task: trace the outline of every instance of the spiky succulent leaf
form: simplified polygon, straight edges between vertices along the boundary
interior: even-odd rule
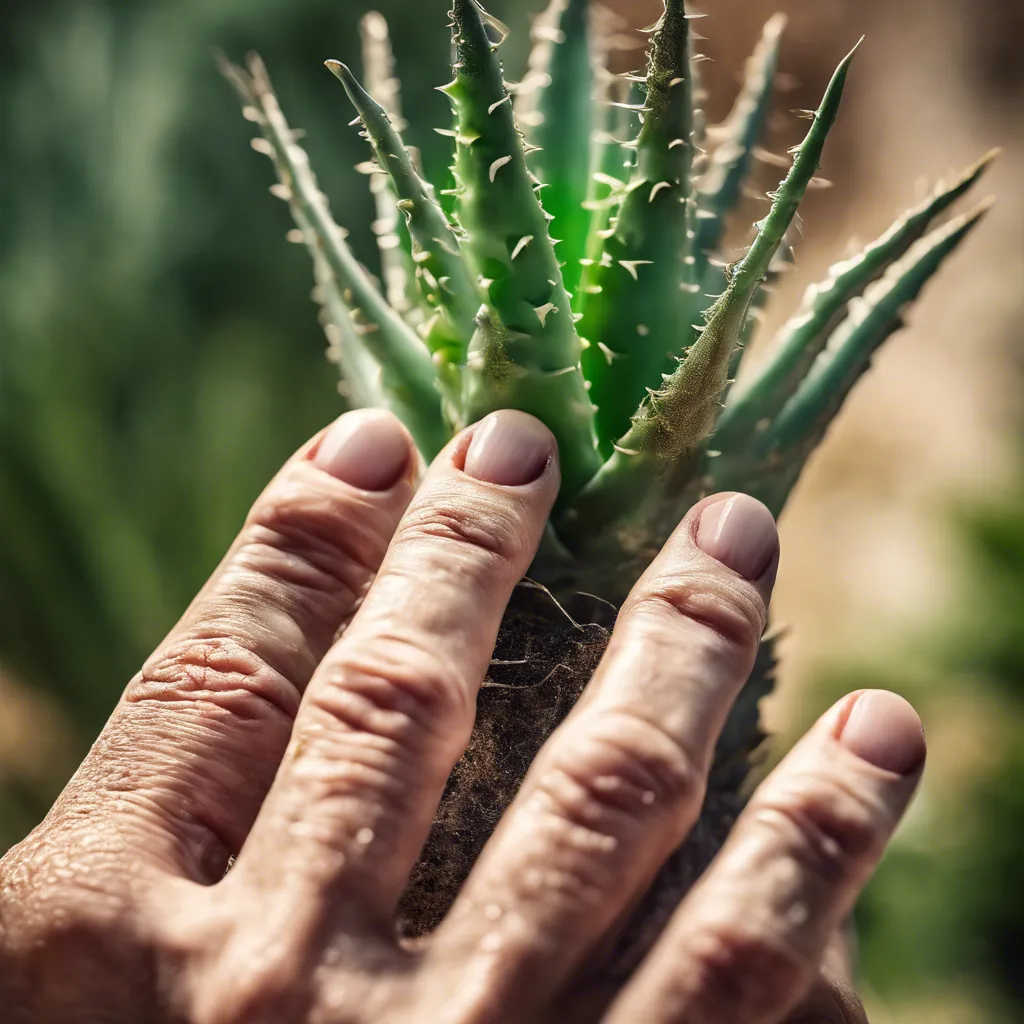
[[[795,266],[795,253],[785,238],[770,264],[761,287],[755,292],[747,312],[747,320],[741,333],[740,341],[730,362],[726,387],[723,392],[721,400],[727,412],[729,406],[729,398],[751,343],[764,320],[766,310],[776,290],[779,280]]]
[[[390,179],[398,208],[403,214],[411,241],[415,278],[432,315],[419,331],[437,363],[439,380],[451,409],[458,411],[461,402],[462,368],[466,359],[468,342],[475,328],[475,318],[481,303],[481,296],[470,274],[455,234],[444,213],[433,197],[430,187],[419,174],[400,136],[385,112],[360,85],[348,67],[332,59],[326,65],[342,83],[360,118],[380,165]],[[458,423],[457,411],[450,419]]]
[[[826,345],[832,330],[852,300],[906,253],[925,233],[931,224],[976,183],[997,154],[993,151],[957,178],[952,185],[939,188],[933,196],[901,217],[887,232],[856,256],[832,267],[826,280],[810,288],[798,313],[785,324],[772,344],[771,352],[748,385],[737,389],[722,415],[716,430],[715,446],[726,448],[742,445],[754,432],[759,422],[772,420],[794,394],[816,358]]]
[[[578,304],[592,345],[582,354],[605,418],[621,411],[621,429],[602,426],[605,445],[621,433],[614,453],[603,464],[563,270],[571,281],[576,261],[561,270],[541,205],[488,28],[496,27],[475,0],[454,0],[455,80],[444,88],[456,110],[453,210],[439,210],[387,117],[339,67],[408,217],[432,305],[447,332],[436,371],[447,396],[450,429],[503,406],[522,409],[543,418],[559,439],[565,488],[530,574],[560,595],[594,594],[604,623],[689,505],[714,489],[746,490],[779,511],[808,457],[879,345],[899,326],[901,312],[976,222],[982,210],[939,229],[907,250],[980,173],[980,168],[909,216],[859,259],[836,269],[828,284],[812,294],[808,315],[790,325],[782,351],[798,350],[798,366],[771,397],[728,391],[771,285],[793,255],[784,241],[806,188],[814,177],[853,54],[840,67],[746,257],[731,268],[713,260],[725,219],[738,200],[768,104],[780,22],[770,22],[711,168],[699,149],[704,123],[695,103],[698,61],[682,0],[668,0],[655,32],[647,77],[625,76],[648,89],[644,104],[618,97],[622,116],[644,115],[637,142],[619,145],[625,129],[605,121],[594,147],[545,154],[567,168],[570,155],[600,170],[579,206],[591,219]],[[409,393],[428,357],[349,253],[267,87],[255,107],[297,221],[311,250],[336,354],[366,400],[390,404],[414,429],[442,433],[437,397]],[[687,843],[674,853],[639,910],[648,925],[670,911],[714,856],[743,803],[742,787],[754,749],[762,738],[757,704],[773,685],[774,645],[769,639],[721,735],[703,813]],[[533,61],[548,87],[519,97],[519,111],[528,121],[532,103],[550,105],[543,122],[561,141],[591,119],[578,116],[583,55],[582,2],[555,0],[548,12],[549,36]],[[512,700],[505,725],[531,754],[584,687],[598,652],[590,651],[584,675],[551,682],[559,715],[544,713],[541,728]],[[725,397],[731,411],[741,399],[757,411],[754,431],[728,431],[730,411],[709,439]],[[645,946],[627,927],[625,946],[616,953],[625,978]],[[452,897],[471,866],[473,849],[458,847],[462,874],[448,872]],[[501,766],[496,793],[514,792],[516,770]],[[585,177],[569,170],[546,172],[577,187],[580,198]],[[439,917],[446,907],[427,870],[426,890]],[[451,282],[459,280],[466,300],[456,314]],[[482,735],[494,725],[483,703]],[[554,84],[562,61],[566,90]],[[534,687],[511,688],[533,701]],[[380,54],[369,63],[390,68]],[[467,296],[484,299],[476,311]]]
[[[754,453],[768,464],[782,467],[772,483],[763,489],[763,498],[774,512],[779,512],[811,452],[818,446],[834,417],[880,346],[904,324],[904,313],[944,262],[970,233],[993,204],[990,199],[971,212],[949,222],[920,241],[860,298],[851,302],[849,315],[839,326],[794,395],[755,442]]]
[[[630,429],[620,440],[613,455],[569,509],[566,523],[584,543],[614,522],[656,485],[683,481],[700,459],[702,446],[716,421],[734,352],[739,343],[751,303],[796,214],[800,202],[816,171],[829,132],[835,120],[856,48],[841,63],[827,89],[805,140],[795,149],[792,169],[774,194],[770,214],[759,225],[754,243],[732,274],[728,288],[707,314],[707,323],[698,340],[659,390],[651,392],[633,419]]]
[[[561,263],[564,286],[572,299],[576,296],[588,234],[589,216],[585,208],[591,171],[591,137],[593,126],[593,95],[595,87],[591,48],[589,0],[552,0],[548,9],[534,20],[534,47],[528,75],[516,93],[514,112],[531,148],[530,163],[537,178],[544,183],[543,206],[551,216],[550,232],[559,241],[555,249]]]
[[[683,330],[691,320],[692,268],[690,203],[694,149],[688,18],[682,0],[669,0],[652,38],[647,69],[643,123],[636,143],[637,163],[584,300],[580,332],[587,342],[582,364],[597,411],[597,430],[605,453],[611,452],[613,442],[625,432],[640,400],[673,366],[673,357],[689,342]]]
[[[697,194],[697,252],[704,256],[716,252],[720,247],[727,217],[739,204],[749,172],[754,150],[763,135],[771,105],[777,71],[781,36],[786,24],[785,15],[777,14],[765,26],[761,40],[748,64],[744,84],[727,119],[719,129],[717,144],[701,179]]]
[[[406,422],[418,446],[427,457],[438,453],[447,440],[433,366],[428,353],[413,331],[387,303],[349,249],[342,229],[333,221],[325,197],[317,185],[304,150],[295,143],[295,135],[284,118],[262,61],[253,55],[246,70],[224,63],[223,70],[238,90],[263,136],[261,150],[271,157],[280,180],[279,195],[287,199],[299,229],[315,236],[323,287],[328,283],[323,271],[328,269],[336,284],[337,294],[350,313],[353,331],[342,333],[338,341],[351,340],[353,332],[361,339],[364,349],[379,367],[381,393],[386,404]],[[355,367],[359,357],[354,353],[349,365]]]
[[[388,179],[377,175],[370,175],[370,185],[376,208],[376,219],[372,227],[377,238],[386,297],[389,303],[410,322],[417,325],[422,318],[421,299],[415,281],[410,242],[403,218],[399,214],[398,199]],[[403,131],[400,100],[400,84],[395,75],[395,65],[387,22],[379,12],[370,11],[360,21],[364,78],[367,92],[386,112],[397,132]]]
[[[577,492],[601,466],[594,433],[593,411],[579,366],[581,345],[548,230],[548,220],[534,190],[537,183],[531,176],[494,45],[487,32],[488,19],[475,0],[454,0],[453,23],[456,58],[454,80],[442,90],[452,100],[457,116],[456,156],[457,213],[464,235],[462,247],[473,273],[477,273],[487,304],[470,347],[462,406],[468,422],[499,408],[515,408],[537,415],[545,421],[558,439],[563,476],[563,499]]]
[[[622,144],[634,137],[638,120],[636,111],[643,106],[637,85],[614,76],[607,82],[598,106],[597,123],[592,140],[592,160],[593,172],[584,206],[589,214],[588,235],[581,264],[581,275],[575,303],[576,308],[582,308],[590,295],[601,290],[596,280],[611,219],[620,204],[633,167],[635,151]]]

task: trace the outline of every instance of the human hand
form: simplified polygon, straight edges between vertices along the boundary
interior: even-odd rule
[[[709,498],[692,509],[623,606],[610,647],[584,698],[543,750],[449,915],[435,933],[413,946],[395,939],[395,908],[427,832],[446,777],[468,740],[476,696],[508,597],[532,560],[558,488],[557,455],[548,430],[523,414],[502,411],[461,434],[441,454],[414,495],[415,458],[405,429],[384,413],[350,413],[298,452],[257,501],[235,545],[185,615],[128,687],[99,740],[44,822],[0,863],[0,1001],[11,1021],[231,1024],[576,1021],[751,1024],[791,1019],[855,1024],[844,985],[823,968],[826,947],[853,903],[916,787],[925,753],[919,720],[907,704],[889,693],[853,694],[827,713],[759,789],[721,853],[623,992],[608,992],[585,970],[697,816],[717,733],[753,662],[775,573],[778,539],[769,513],[750,498]]]

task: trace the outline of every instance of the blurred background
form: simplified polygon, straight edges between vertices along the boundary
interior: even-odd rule
[[[358,61],[357,22],[365,3],[330,0],[7,0],[0,14],[0,709],[0,852],[37,822],[99,729],[120,690],[217,562],[256,493],[294,448],[339,412],[341,402],[309,295],[312,283],[306,252],[284,242],[288,210],[267,195],[271,168],[249,148],[250,131],[214,65],[214,51],[263,53],[291,122],[308,130],[306,144],[336,214],[371,267],[374,259],[366,181],[352,167],[365,157],[340,88],[320,65],[326,56]],[[723,117],[763,21],[778,8],[791,15],[771,148],[781,153],[801,132],[791,110],[814,106],[834,64],[862,32],[868,34],[823,171],[835,187],[809,196],[797,266],[772,308],[776,323],[853,240],[869,240],[938,179],[998,144],[1006,152],[987,182],[1001,204],[926,294],[908,329],[889,343],[815,458],[784,520],[784,560],[774,615],[788,626],[779,694],[766,710],[783,746],[845,689],[886,684],[910,696],[925,717],[932,752],[924,790],[860,910],[864,988],[875,1024],[951,1024],[1024,1020],[1024,246],[1024,0],[705,0],[711,117]],[[444,168],[447,103],[432,87],[447,80],[446,0],[387,0],[377,5],[392,23],[410,132],[435,180]],[[494,1],[490,7],[515,30],[503,57],[513,78],[524,60],[528,18],[538,5]],[[637,27],[656,20],[656,0],[611,3]],[[623,71],[642,62],[639,50],[620,55]]]

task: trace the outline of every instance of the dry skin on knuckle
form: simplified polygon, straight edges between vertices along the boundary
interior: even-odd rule
[[[777,1013],[795,1000],[811,981],[814,966],[783,943],[777,942],[762,931],[745,927],[738,921],[727,925],[723,923],[709,924],[689,935],[681,947],[674,951],[679,989],[675,998],[669,996],[669,1001],[685,1006],[694,1021],[774,1020]]]
[[[216,718],[224,714],[247,720],[294,719],[300,699],[298,686],[251,649],[234,637],[225,635],[183,636],[151,657],[125,690],[124,699],[129,704],[152,702],[186,702]]]
[[[525,569],[532,555],[530,531],[527,522],[532,518],[519,500],[469,493],[453,493],[432,497],[411,507],[395,538],[392,555],[396,559],[411,546],[433,551],[436,560],[452,560],[465,571],[477,571],[488,576],[495,573],[502,582],[514,583]]]
[[[681,619],[705,628],[723,641],[729,650],[734,650],[747,659],[753,658],[763,632],[766,619],[764,603],[753,586],[742,581],[720,578],[714,574],[683,571],[676,573],[662,572],[647,581],[629,603],[629,613],[635,615],[667,616],[666,625],[671,629]]]
[[[308,698],[311,705],[325,713],[348,730],[404,741],[415,733],[428,733],[459,726],[473,719],[472,695],[462,683],[455,665],[443,650],[430,650],[429,638],[409,637],[395,630],[386,634],[376,632],[366,637],[350,636],[343,644],[338,660],[324,669]]]
[[[290,749],[295,771],[315,782],[323,798],[348,797],[393,788],[397,781],[433,770],[439,744],[446,756],[455,757],[467,741],[474,713],[470,695],[452,681],[444,661],[417,647],[410,651],[407,645],[388,642],[378,637],[371,643],[356,645],[312,687]]]
[[[776,836],[775,843],[798,863],[811,879],[817,880],[831,890],[858,881],[880,857],[893,821],[885,808],[866,797],[833,773],[821,773],[798,780],[789,786],[755,796],[750,807],[751,825]]]
[[[363,588],[365,577],[374,575],[387,547],[397,517],[363,496],[355,494],[332,494],[303,480],[283,480],[255,504],[242,531],[241,549],[251,548],[255,564],[287,585],[321,594],[347,590],[358,593]]]
[[[581,718],[576,724],[581,737],[543,768],[537,783],[556,804],[561,815],[570,823],[593,829],[610,829],[617,825],[643,823],[654,815],[695,813],[703,798],[705,778],[684,749],[656,723],[624,709],[592,714],[590,722]]]

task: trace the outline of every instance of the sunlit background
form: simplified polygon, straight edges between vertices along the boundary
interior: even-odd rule
[[[97,731],[122,687],[216,563],[257,491],[293,449],[341,409],[313,305],[307,254],[285,243],[288,210],[267,195],[271,168],[249,148],[250,131],[214,64],[214,51],[263,53],[291,121],[308,129],[306,144],[336,214],[368,261],[373,251],[366,183],[352,168],[365,155],[340,88],[320,64],[331,55],[357,63],[361,0],[149,0],[7,0],[0,22],[0,851],[37,822]],[[835,62],[862,33],[868,33],[822,173],[835,185],[808,198],[795,271],[772,307],[776,321],[853,239],[868,240],[941,177],[997,144],[1006,152],[988,182],[1000,205],[926,293],[909,329],[889,343],[816,457],[783,522],[784,558],[774,616],[788,625],[779,695],[766,710],[784,739],[805,726],[843,689],[884,683],[909,695],[925,715],[932,755],[924,791],[860,911],[864,989],[876,1024],[951,1024],[1024,1020],[1024,663],[1024,449],[1021,442],[1024,302],[1024,0],[705,0],[710,115],[723,117],[763,21],[779,7],[791,14],[771,148],[783,153],[801,131],[792,109],[813,106]],[[447,80],[446,0],[388,0],[377,5],[391,21],[413,141],[436,179],[444,164],[447,102],[430,87]],[[494,1],[491,8],[515,30],[504,56],[511,77],[524,57],[528,18],[538,5]],[[657,18],[656,1],[612,4],[638,28]],[[622,71],[643,60],[639,50],[622,56]]]

